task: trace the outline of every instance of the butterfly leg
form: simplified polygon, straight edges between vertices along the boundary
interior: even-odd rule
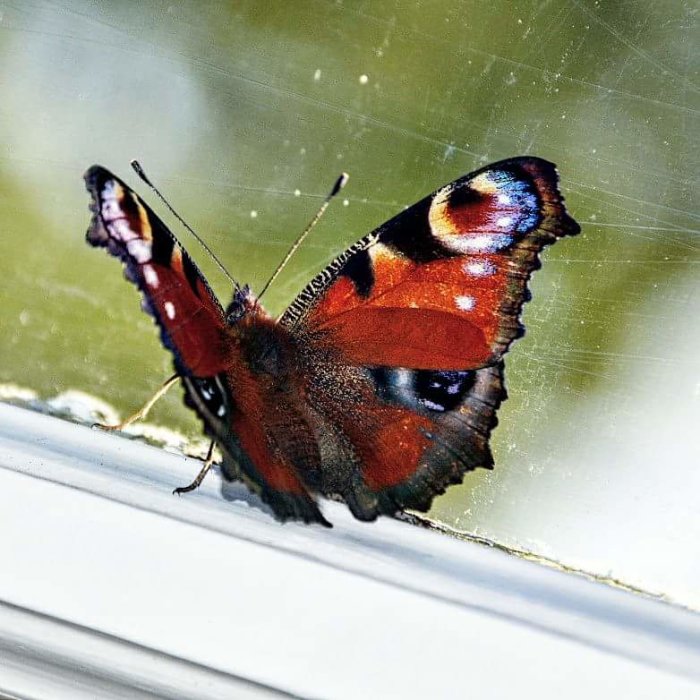
[[[142,408],[125,420],[117,424],[111,425],[96,423],[91,427],[97,427],[106,431],[121,431],[138,420],[145,419],[148,413],[155,403],[180,379],[180,375],[176,373],[166,380],[163,384],[148,401],[144,404]]]
[[[183,487],[178,487],[173,490],[173,494],[178,494],[178,495],[192,491],[198,488],[211,468],[214,461],[214,455],[215,441],[212,440],[210,444],[204,464],[200,471],[195,478],[190,484]]]

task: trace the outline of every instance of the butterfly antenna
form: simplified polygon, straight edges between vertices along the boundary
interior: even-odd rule
[[[168,209],[186,229],[198,242],[234,286],[236,289],[240,289],[240,285],[230,274],[223,264],[209,247],[179,214],[174,209],[153,183],[149,179],[139,162],[135,158],[129,162],[136,173],[141,179],[157,196]]]
[[[277,267],[260,292],[257,296],[258,300],[262,297],[290,260],[310,232],[322,217],[330,202],[342,189],[346,184],[349,178],[348,174],[343,172],[338,178],[331,190],[324,200],[317,212],[297,239],[290,248],[284,258]]]

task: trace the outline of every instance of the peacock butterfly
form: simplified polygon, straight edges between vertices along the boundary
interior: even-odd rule
[[[341,497],[357,519],[366,520],[408,509],[426,511],[448,485],[461,482],[466,471],[494,466],[488,442],[499,406],[505,398],[503,355],[524,331],[519,315],[529,296],[527,284],[544,247],[581,229],[565,210],[554,165],[536,157],[518,157],[488,165],[449,184],[405,210],[345,251],[315,277],[277,320],[271,317],[247,287],[237,288],[230,305],[224,309],[194,262],[161,220],[124,182],[99,165],[84,174],[93,213],[86,240],[123,260],[126,276],[143,292],[145,309],[153,315],[185,387],[185,398],[223,454],[222,472],[227,480],[242,480],[260,495],[280,521],[294,519],[328,525],[313,495]]]

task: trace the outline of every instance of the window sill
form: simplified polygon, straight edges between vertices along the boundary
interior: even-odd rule
[[[210,475],[198,492],[180,498],[170,495],[173,488],[192,479],[200,463],[164,451],[19,408],[0,404],[0,660],[0,692],[22,697],[44,698],[118,697],[217,698],[297,695],[319,697],[463,697],[466,688],[479,697],[503,697],[516,687],[569,698],[617,695],[631,697],[684,697],[700,692],[700,615],[530,562],[488,547],[463,542],[387,518],[368,525],[354,521],[343,505],[325,502],[324,509],[335,529],[276,523],[241,486],[228,487],[222,499],[220,479]]]

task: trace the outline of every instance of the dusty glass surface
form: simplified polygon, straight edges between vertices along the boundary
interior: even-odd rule
[[[130,412],[172,371],[150,319],[140,312],[137,292],[124,282],[115,261],[85,245],[83,236],[89,217],[80,174],[95,161],[115,171],[143,192],[127,163],[135,156],[240,281],[259,289],[342,169],[351,174],[349,187],[267,295],[267,305],[281,311],[308,279],[345,246],[433,189],[489,161],[530,152],[557,162],[569,210],[583,224],[583,233],[548,250],[524,316],[528,333],[506,357],[509,396],[493,439],[497,469],[470,475],[435,503],[433,514],[447,524],[651,590],[688,605],[700,606],[700,513],[699,378],[697,151],[698,106],[697,5],[689,2],[475,2],[318,2],[292,3],[0,2],[0,221],[3,249],[0,259],[0,382],[28,387],[46,399],[68,389],[82,389]],[[154,421],[196,434],[199,428],[175,391],[154,410]],[[181,227],[173,226],[225,300],[231,293],[225,280]]]

